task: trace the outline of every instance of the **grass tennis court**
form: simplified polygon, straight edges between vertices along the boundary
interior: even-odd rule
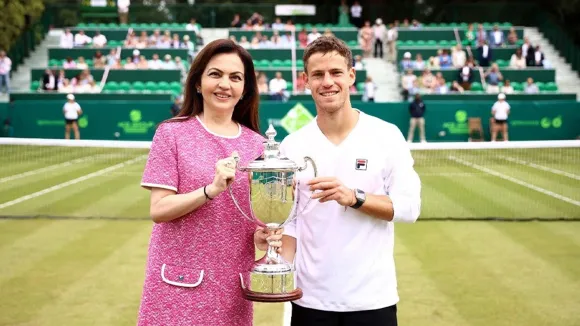
[[[428,150],[414,151],[416,166],[423,182],[423,206],[420,221],[413,225],[397,224],[395,247],[400,297],[399,316],[400,325],[580,325],[580,315],[580,222],[559,219],[580,220],[580,148],[548,148],[540,149],[466,150]],[[11,218],[0,219],[0,325],[131,325],[135,323],[142,285],[147,246],[152,223],[147,220],[149,193],[138,186],[147,153],[146,149],[74,148],[0,145],[0,215]],[[257,326],[282,325],[282,304],[258,304],[254,318]],[[484,221],[488,218],[513,221],[531,219],[526,222]],[[42,215],[49,218],[20,218]]]

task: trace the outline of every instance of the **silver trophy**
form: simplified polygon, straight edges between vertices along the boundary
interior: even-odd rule
[[[314,176],[318,175],[316,165],[310,157],[304,157],[304,165],[300,166],[287,158],[280,156],[279,143],[275,141],[276,132],[271,124],[266,132],[267,140],[264,144],[264,156],[253,161],[244,167],[237,165],[237,170],[247,173],[250,184],[250,208],[248,214],[241,208],[233,194],[230,186],[229,191],[234,203],[242,215],[254,223],[270,230],[278,230],[296,218],[299,203],[301,199],[298,190],[295,195],[293,182],[296,172],[305,170],[310,162],[314,171]],[[240,274],[241,284],[245,298],[252,301],[263,302],[280,302],[297,300],[302,297],[302,290],[296,287],[294,283],[294,270],[293,265],[287,262],[276,252],[275,248],[269,246],[266,255],[262,258],[256,261],[250,273],[250,284],[246,285]]]

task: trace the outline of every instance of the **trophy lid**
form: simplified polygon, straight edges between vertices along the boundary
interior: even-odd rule
[[[276,171],[280,172],[287,171],[296,171],[299,167],[295,162],[285,157],[281,156],[279,149],[280,143],[276,142],[274,138],[278,134],[271,123],[265,135],[269,138],[264,143],[264,152],[263,157],[257,159],[249,163],[247,167],[240,168],[241,170],[246,171],[258,172],[259,171]]]

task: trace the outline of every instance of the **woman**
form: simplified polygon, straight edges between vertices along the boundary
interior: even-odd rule
[[[232,153],[238,152],[242,166],[262,155],[264,138],[258,132],[258,91],[252,59],[246,50],[228,40],[216,40],[204,47],[196,57],[187,77],[183,107],[177,117],[161,123],[155,134],[141,183],[144,188],[151,190],[150,212],[154,225],[150,242],[145,280],[138,321],[139,325],[251,325],[253,317],[252,303],[242,297],[239,273],[249,282],[249,273],[255,257],[254,243],[262,250],[266,249],[268,240],[276,247],[281,247],[281,234],[270,235],[258,229],[237,210],[227,190],[230,185],[241,207],[249,209],[249,183],[243,174],[236,174]]]
[[[502,132],[502,137],[504,141],[508,141],[508,119],[510,112],[510,106],[505,100],[506,96],[502,92],[498,96],[498,101],[496,101],[492,107],[492,111],[491,111],[493,118],[492,120],[491,141],[494,142],[496,141],[498,132]]]
[[[74,134],[75,139],[80,139],[80,133],[78,125],[78,121],[79,117],[82,113],[82,110],[80,106],[75,100],[75,96],[72,94],[67,94],[67,101],[63,107],[63,112],[65,120],[65,139],[70,139],[70,132],[72,127]]]

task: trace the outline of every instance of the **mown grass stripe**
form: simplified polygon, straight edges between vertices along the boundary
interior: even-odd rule
[[[398,286],[400,301],[397,305],[398,309],[399,323],[403,325],[457,326],[469,326],[470,324],[459,312],[451,299],[441,292],[434,280],[424,270],[425,266],[424,262],[418,259],[406,246],[400,239],[405,237],[407,232],[414,232],[409,229],[415,225],[396,225],[395,258],[397,272]]]
[[[33,232],[26,232],[10,244],[0,248],[0,260],[1,264],[0,273],[0,289],[13,278],[35,269],[42,260],[65,247],[83,236],[92,230],[101,226],[106,222],[98,221],[48,221],[40,224],[46,224]],[[32,224],[37,221],[21,221]]]
[[[487,283],[488,286],[498,285],[509,290],[509,295],[497,293],[503,298],[487,297],[502,301],[513,295],[516,301],[508,303],[515,310],[510,312],[513,316],[511,325],[572,325],[580,320],[579,315],[573,316],[569,313],[580,307],[580,284],[577,277],[572,279],[550,261],[543,260],[542,255],[546,254],[547,248],[541,248],[529,241],[536,242],[532,238],[507,236],[502,230],[508,230],[509,235],[522,234],[534,234],[535,223],[512,225],[508,224],[474,223],[468,223],[460,227],[456,225],[443,229],[444,234],[472,253],[470,263],[483,266],[492,277]],[[531,246],[537,250],[531,251]]]
[[[23,237],[25,237],[48,225],[53,222],[46,220],[41,220],[37,221],[27,220],[2,220],[2,223],[0,227],[1,232],[0,241],[0,253],[3,247],[12,245],[17,242]],[[2,265],[2,261],[0,258],[0,266]]]
[[[468,207],[457,202],[453,192],[448,192],[446,188],[437,187],[441,184],[441,177],[422,178],[422,208],[419,219],[435,217],[448,217],[453,216],[458,217],[477,216],[477,212],[472,210]],[[453,193],[453,197],[449,195]]]
[[[422,262],[425,276],[431,278],[438,289],[456,308],[461,317],[473,326],[489,326],[535,325],[538,320],[542,320],[535,311],[527,309],[525,303],[528,297],[514,291],[510,287],[503,284],[487,262],[482,262],[477,258],[482,255],[493,256],[496,252],[491,252],[487,246],[480,246],[475,250],[466,245],[465,241],[493,241],[477,233],[465,232],[464,224],[449,222],[434,222],[434,223],[399,226],[398,231],[399,236],[398,243],[402,243],[417,260]],[[481,226],[488,222],[468,223],[468,225]],[[453,237],[449,235],[461,236],[461,238]]]
[[[82,325],[86,324],[101,325],[134,325],[136,321],[144,278],[149,236],[151,231],[150,223],[145,222],[137,224],[126,222],[130,225],[120,225],[122,229],[119,238],[126,238],[125,242],[120,244],[112,251],[110,255],[100,260],[91,261],[91,268],[83,275],[67,285],[63,290],[53,301],[47,303],[33,320],[32,324],[39,326],[65,325]]]
[[[29,322],[34,319],[43,307],[58,299],[61,294],[67,291],[68,287],[80,280],[87,279],[86,277],[94,265],[107,258],[135,234],[135,222],[118,223],[96,222],[83,221],[82,224],[99,224],[94,228],[83,233],[78,238],[49,255],[44,255],[42,260],[38,261],[35,265],[20,273],[8,281],[0,284],[0,305],[4,313],[0,315],[0,324],[12,325]],[[13,298],[26,297],[26,304]],[[69,228],[67,232],[72,234],[76,233],[75,228]],[[43,243],[36,243],[37,247]],[[93,319],[93,316],[86,316]],[[123,291],[122,287],[118,291]]]

